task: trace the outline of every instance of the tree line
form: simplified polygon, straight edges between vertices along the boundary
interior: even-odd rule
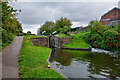
[[[97,20],[93,20],[92,22],[91,20],[87,27],[87,30],[85,30],[89,32],[87,34],[83,36],[83,38],[86,42],[94,47],[105,49],[110,50],[117,50],[115,49],[119,50],[120,48],[120,25],[111,25],[107,26],[103,25],[102,24],[101,22]],[[46,21],[40,28],[39,27],[38,34],[47,35],[49,35],[56,31],[56,34],[66,34],[70,32],[71,32],[71,28],[70,27],[72,26],[72,22],[69,19],[61,17],[60,19],[55,22],[50,21]]]
[[[0,27],[1,32],[0,33],[3,45],[5,43],[10,43],[16,35],[19,35],[17,36],[22,35],[23,32],[22,25],[18,20],[18,18],[16,16],[18,15],[17,11],[21,12],[21,10],[16,10],[12,8],[12,7],[8,5],[8,2],[2,2],[1,5],[2,8],[1,13],[1,26],[3,27]]]
[[[61,17],[60,19],[55,22],[50,21],[46,21],[38,30],[38,34],[40,34],[49,35],[56,31],[56,34],[62,34],[60,33],[64,34],[68,34],[66,33],[70,32],[70,28],[72,25],[72,23],[69,19]]]

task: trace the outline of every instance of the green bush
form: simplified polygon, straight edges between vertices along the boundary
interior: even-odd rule
[[[9,43],[13,40],[14,36],[15,35],[11,33],[6,31],[5,29],[2,29],[2,42],[5,43]]]
[[[18,21],[16,17],[17,13],[16,11],[18,10],[14,10],[11,6],[7,5],[10,3],[8,2],[3,2],[5,3],[1,3],[2,11],[1,15],[2,23],[0,29],[1,33],[0,31],[0,39],[2,39],[1,42],[3,43],[2,46],[3,47],[7,46],[10,42],[11,44],[11,42],[15,36],[16,35],[18,34],[16,33],[22,33],[23,28],[22,30],[22,24]]]
[[[5,43],[9,41],[7,37],[8,35],[6,30],[2,29],[2,42]]]
[[[85,35],[84,34],[83,40],[84,38],[86,42],[90,44],[96,44],[98,48],[101,48],[111,50],[118,50],[120,47],[120,33],[118,33],[119,31],[119,25],[111,26],[113,25],[107,26],[103,25],[98,21],[94,20],[96,21],[91,21],[89,25],[88,26],[90,30],[90,33],[89,33]]]
[[[109,29],[111,30],[106,30],[103,34],[103,43],[104,41],[103,45],[106,46],[103,48],[116,48],[116,45],[118,41],[118,37],[119,33],[113,29]]]

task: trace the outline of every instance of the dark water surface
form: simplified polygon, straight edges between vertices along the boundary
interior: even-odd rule
[[[102,52],[97,53],[99,52],[85,51],[79,51],[67,50],[63,50],[56,48],[57,49],[52,49],[52,52],[51,56],[49,60],[52,65],[58,69],[56,70],[60,70],[63,74],[69,78],[119,78],[120,80],[120,54],[107,52],[106,53]]]

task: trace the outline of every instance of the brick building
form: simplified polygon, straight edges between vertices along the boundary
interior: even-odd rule
[[[101,20],[102,24],[107,26],[111,25],[115,25],[120,24],[120,8],[114,7],[116,8],[114,8],[106,13],[102,16],[100,22]]]

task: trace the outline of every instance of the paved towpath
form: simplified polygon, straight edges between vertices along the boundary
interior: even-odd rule
[[[19,58],[19,54],[21,47],[23,39],[23,38],[24,37],[20,36],[18,37],[17,37],[13,40],[11,44],[4,49],[3,48],[2,55],[2,78],[19,78],[19,72],[18,74],[19,64],[18,62]]]

